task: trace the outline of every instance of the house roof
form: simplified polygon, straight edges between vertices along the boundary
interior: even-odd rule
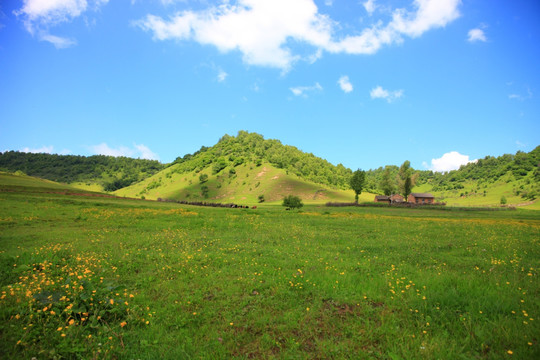
[[[374,199],[381,200],[389,200],[390,198],[389,196],[379,195],[374,197],[376,198]]]
[[[418,198],[434,198],[434,196],[432,194],[428,193],[411,193],[412,196]]]

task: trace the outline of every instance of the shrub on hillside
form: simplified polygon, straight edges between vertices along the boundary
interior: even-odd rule
[[[293,209],[296,208],[300,208],[304,205],[303,204],[301,200],[298,196],[291,195],[287,195],[289,196],[284,197],[282,205],[287,208]]]
[[[202,185],[201,188],[201,194],[204,198],[208,198],[209,189],[208,186],[204,185]]]

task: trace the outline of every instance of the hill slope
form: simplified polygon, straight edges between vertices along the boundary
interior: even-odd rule
[[[442,174],[424,171],[419,173],[419,186],[413,190],[420,192],[430,191],[441,201],[444,201],[451,205],[470,206],[500,205],[502,200],[509,204],[518,205],[532,204],[540,195],[540,146],[528,153],[518,152],[514,155],[506,154],[499,157],[488,156],[463,166],[457,170]]]
[[[168,199],[186,201],[201,201],[227,203],[252,204],[259,202],[259,196],[263,196],[265,202],[272,202],[281,201],[284,196],[291,194],[301,197],[307,203],[324,203],[330,201],[337,201],[350,202],[354,200],[354,194],[351,190],[335,189],[325,185],[313,183],[265,162],[259,166],[253,163],[245,163],[234,167],[229,167],[214,175],[210,165],[200,171],[177,172],[178,166],[172,166],[141,182],[119,190],[114,193],[119,196],[136,197],[144,197],[148,199]],[[369,201],[373,200],[373,194],[363,193],[360,201]]]
[[[99,155],[87,157],[83,156],[48,154],[41,153],[37,154],[11,151],[0,153],[0,170],[11,172],[20,171],[28,175],[57,182],[67,183],[79,188],[98,191],[113,191],[131,184],[140,181],[164,168],[164,165],[154,160],[135,159],[124,157],[116,157]]]
[[[353,201],[355,195],[348,188],[348,180],[353,172],[342,165],[335,166],[311,154],[304,153],[295,147],[281,144],[278,140],[266,140],[259,134],[240,131],[236,137],[226,135],[213,147],[203,147],[198,152],[176,159],[174,163],[166,169],[137,184],[118,190],[116,194],[121,196],[142,197],[153,199],[159,198],[192,201],[255,203],[259,201],[259,196],[263,196],[266,202],[280,201],[285,195],[292,194],[299,195],[305,202]],[[362,200],[369,201],[373,199],[373,194],[363,194]]]
[[[13,173],[0,172],[0,191],[13,192],[51,193],[68,193],[73,194],[96,195],[106,195],[104,194],[82,190],[78,188],[65,184],[26,175],[19,172]]]

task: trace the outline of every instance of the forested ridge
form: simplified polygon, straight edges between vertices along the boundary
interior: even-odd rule
[[[461,166],[459,170],[452,171],[446,174],[432,173],[425,174],[424,181],[431,183],[433,186],[433,190],[439,192],[452,190],[463,189],[466,182],[474,182],[477,186],[471,190],[475,194],[488,191],[491,185],[497,182],[504,182],[512,185],[512,191],[515,195],[527,200],[536,200],[540,195],[540,146],[538,146],[529,153],[519,151],[515,154],[505,154],[498,157],[488,156],[473,163]],[[467,196],[466,192],[460,194]]]
[[[348,188],[348,182],[353,172],[341,164],[336,166],[310,153],[306,153],[293,146],[282,144],[279,140],[271,139],[265,139],[261,134],[239,131],[237,136],[224,135],[217,144],[211,147],[203,147],[194,154],[188,154],[175,160],[173,164],[178,164],[176,171],[180,173],[185,173],[193,171],[200,171],[208,166],[212,166],[212,173],[218,173],[228,167],[233,168],[244,163],[249,163],[259,167],[264,161],[278,168],[284,169],[306,180],[321,184],[344,189]]]
[[[179,157],[171,164],[162,164],[158,161],[96,155],[90,157],[67,155],[35,154],[11,151],[0,153],[0,170],[13,172],[21,171],[29,175],[64,183],[83,182],[100,183],[106,191],[113,191],[140,181],[170,166],[177,173],[197,173],[209,167],[214,175],[226,170],[234,174],[234,168],[245,163],[255,167],[268,163],[308,181],[340,189],[348,189],[352,171],[341,164],[335,165],[310,153],[306,153],[293,146],[282,144],[279,140],[265,139],[261,134],[239,131],[237,136],[224,135],[215,145],[210,147],[202,146],[197,152]],[[515,154],[506,154],[498,157],[488,156],[473,163],[461,166],[460,169],[444,173],[422,170],[414,170],[413,178],[417,185],[430,184],[433,192],[458,191],[473,181],[475,192],[481,192],[495,182],[515,182],[514,193],[526,199],[536,199],[540,194],[540,145],[528,153],[519,151]],[[394,183],[396,192],[399,166],[390,165],[366,171],[364,191],[379,194],[384,193],[384,183]]]
[[[540,196],[540,145],[528,153],[519,151],[515,154],[505,154],[498,157],[488,156],[460,167],[459,169],[444,173],[422,170],[415,170],[416,185],[431,184],[433,192],[440,192],[456,190],[459,192],[468,183],[474,182],[476,186],[473,191],[481,193],[493,183],[503,181],[509,183],[514,181],[517,185],[514,189],[515,195],[519,195],[523,198],[533,200]],[[381,185],[385,171],[389,172],[392,179],[397,179],[398,166],[390,165],[366,172],[366,186],[369,191],[375,193],[383,193]]]
[[[106,191],[113,191],[144,179],[165,168],[160,162],[154,160],[136,159],[125,157],[118,157],[99,155],[89,156],[63,155],[39,153],[29,153],[13,151],[0,153],[0,170],[11,172],[20,171],[28,175],[63,183],[85,182],[101,184]]]

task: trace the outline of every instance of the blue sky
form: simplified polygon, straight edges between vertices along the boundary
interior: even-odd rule
[[[254,131],[347,167],[368,169],[409,160],[416,169],[448,170],[477,158],[531,150],[540,144],[540,5],[537,0],[492,1],[478,0],[244,0],[214,1],[206,0],[17,0],[0,2],[0,149],[86,155],[101,154],[160,159],[163,163],[216,143],[223,134],[235,135],[239,130]]]

